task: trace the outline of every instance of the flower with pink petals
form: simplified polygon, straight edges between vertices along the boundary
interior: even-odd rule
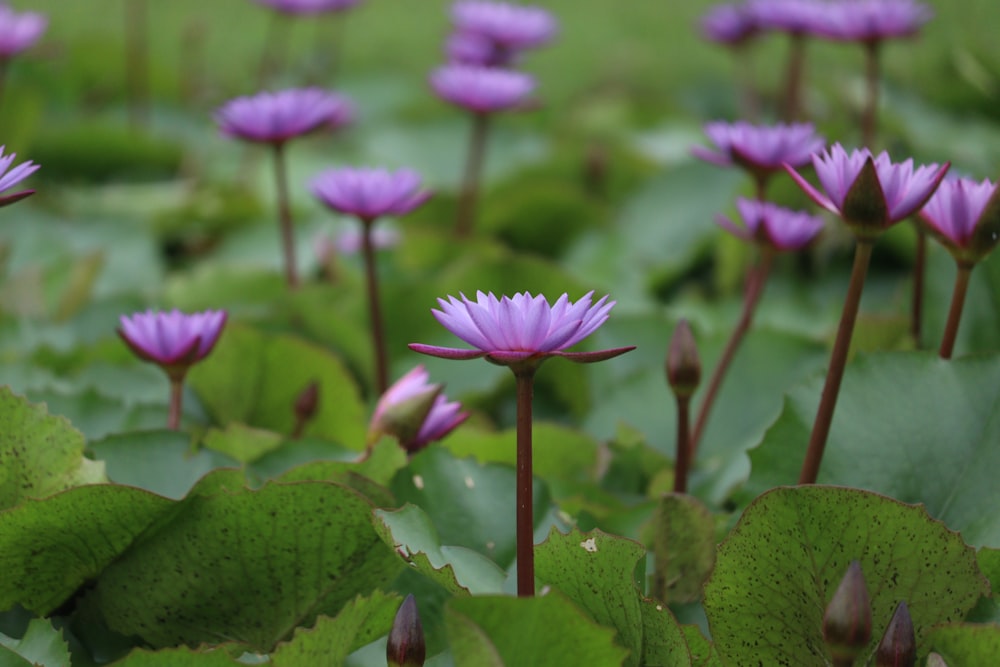
[[[536,366],[550,356],[560,356],[578,362],[592,362],[612,358],[634,348],[630,347],[590,352],[567,352],[563,351],[592,334],[606,321],[615,302],[609,301],[607,296],[592,304],[593,292],[589,292],[574,303],[564,294],[551,306],[543,295],[533,296],[528,292],[498,299],[492,293],[486,294],[480,291],[475,302],[461,294],[459,299],[449,296],[447,301],[438,298],[441,310],[431,309],[434,316],[446,329],[476,349],[459,349],[410,343],[411,349],[428,355],[452,359],[469,359],[483,357],[497,365],[520,366]]]
[[[767,178],[773,173],[781,170],[785,164],[801,166],[807,163],[813,154],[824,147],[826,141],[817,134],[813,125],[809,123],[778,124],[773,126],[757,125],[744,121],[732,122],[717,121],[708,123],[704,126],[705,133],[716,147],[716,151],[698,146],[691,150],[696,157],[721,166],[737,165],[747,170],[758,180]]]
[[[816,27],[816,33],[834,40],[874,43],[887,39],[913,36],[934,14],[926,4],[911,0],[842,0],[830,4],[828,13],[829,19]]]
[[[490,67],[504,67],[510,65],[514,57],[513,53],[497,49],[493,43],[486,38],[470,33],[456,32],[449,35],[446,41],[444,49],[450,63]]]
[[[506,51],[513,51],[539,47],[550,41],[557,31],[557,23],[552,14],[546,10],[538,7],[480,0],[460,0],[452,6],[451,14],[454,26],[459,33],[465,33],[485,38],[497,48]]]
[[[397,381],[382,395],[377,404],[371,422],[369,439],[372,440],[383,434],[395,436],[403,448],[410,453],[415,453],[434,441],[441,440],[469,417],[469,413],[461,411],[461,403],[448,401],[442,392],[443,385],[428,383],[429,375],[422,365],[418,365]]]
[[[380,168],[354,168],[347,167],[327,170],[316,176],[311,183],[312,193],[331,210],[356,216],[365,221],[388,215],[397,216],[406,214],[424,203],[432,194],[428,191],[421,191],[421,177],[415,172],[406,168],[393,172]]]
[[[32,46],[46,30],[48,23],[48,18],[43,14],[35,12],[17,12],[5,4],[0,4],[0,59],[7,59]]]
[[[487,114],[498,111],[524,106],[535,86],[534,78],[525,73],[496,68],[456,64],[451,64],[440,67],[432,73],[430,80],[432,87],[439,97],[450,103],[478,114]]]
[[[849,155],[840,144],[835,144],[827,151],[812,157],[814,167],[824,192],[820,192],[793,169],[792,165],[786,165],[786,169],[803,190],[820,206],[840,216],[860,237],[873,238],[890,226],[906,218],[921,209],[941,183],[950,165],[929,164],[915,168],[911,158],[901,163],[893,163],[885,151],[874,158],[868,148],[856,149]]]
[[[254,0],[259,4],[269,7],[281,13],[291,15],[305,15],[344,11],[353,7],[361,2],[361,0]]]
[[[292,138],[324,128],[335,129],[348,123],[353,119],[354,111],[353,106],[345,96],[312,87],[299,89],[290,89],[277,92],[262,92],[255,95],[233,99],[218,109],[215,116],[223,135],[260,143],[281,144]]]
[[[708,40],[720,44],[736,46],[744,43],[760,31],[756,20],[745,4],[720,4],[712,7],[703,15],[700,21],[701,34]]]
[[[13,187],[36,171],[40,167],[29,161],[21,163],[12,169],[8,170],[16,157],[16,153],[3,154],[5,146],[0,146],[0,207],[10,205],[35,193],[34,189],[23,190],[6,195],[1,193]]]
[[[832,4],[823,0],[748,0],[747,11],[759,29],[783,32],[791,34],[816,34],[828,22]]]
[[[971,265],[980,261],[994,249],[1000,239],[1000,191],[996,184],[987,179],[980,182],[967,178],[957,178],[944,180],[920,212],[919,217],[933,236],[943,244],[959,263]]]
[[[742,239],[762,243],[775,250],[782,251],[792,251],[804,248],[821,232],[824,223],[821,218],[801,211],[794,211],[771,203],[739,197],[736,204],[744,224],[740,225],[723,216],[718,216],[716,220],[720,226]]]
[[[158,364],[170,374],[179,371],[182,375],[189,366],[201,360],[211,352],[219,337],[227,318],[227,312],[209,310],[189,315],[175,309],[169,312],[148,311],[121,317],[118,334],[134,353],[142,359]]]

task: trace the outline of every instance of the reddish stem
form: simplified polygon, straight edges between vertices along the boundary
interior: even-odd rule
[[[816,482],[846,365],[850,344],[859,307],[865,278],[870,260],[874,243],[874,239],[858,239],[850,281],[827,374],[825,383],[798,484],[812,484]]]
[[[791,33],[790,38],[788,59],[786,72],[784,108],[783,119],[787,122],[798,121],[801,114],[801,92],[804,69],[806,39],[804,33]]]
[[[489,127],[489,115],[485,113],[473,113],[473,118],[468,151],[459,198],[457,205],[455,235],[459,238],[466,238],[471,234],[476,216],[476,209],[484,160]]]
[[[913,288],[911,308],[911,334],[918,350],[921,346],[922,330],[922,311],[924,287],[927,239],[926,232],[919,223],[914,225],[917,234],[915,258],[913,270]]]
[[[880,69],[879,52],[880,41],[876,40],[865,43],[866,69],[866,84],[867,94],[862,119],[862,131],[863,145],[873,151],[876,137],[879,94]]]
[[[388,376],[384,330],[380,304],[374,246],[372,235],[373,220],[362,218],[363,238],[362,246],[364,259],[373,351],[375,362],[375,377],[377,394],[382,395],[388,388]]]
[[[675,493],[686,493],[687,487],[687,480],[691,457],[693,452],[693,443],[690,433],[690,398],[677,396],[676,400],[677,408],[677,436],[675,468],[673,489]]]
[[[180,421],[182,410],[183,376],[176,378],[170,378],[170,399],[168,417],[167,428],[173,430],[178,430],[180,426]]]
[[[516,500],[517,504],[516,519],[517,583],[518,596],[530,597],[535,595],[533,539],[534,528],[533,515],[532,433],[532,404],[534,368],[515,370],[517,401],[517,443]]]
[[[939,352],[939,356],[944,359],[950,359],[952,355],[971,275],[972,265],[959,262],[946,326]]]
[[[128,109],[129,125],[134,129],[146,126],[148,116],[148,42],[148,8],[146,0],[126,0],[125,29],[126,45],[126,76],[128,95]]]
[[[286,281],[291,290],[297,288],[299,283],[296,266],[294,239],[294,232],[288,187],[283,142],[274,143],[274,157],[278,216],[284,258]]]

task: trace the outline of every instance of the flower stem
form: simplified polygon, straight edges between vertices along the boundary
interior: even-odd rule
[[[926,258],[927,236],[925,231],[919,223],[915,227],[917,236],[915,258],[913,270],[913,288],[911,308],[911,334],[918,350],[921,346],[922,330],[922,312]]]
[[[947,322],[943,338],[940,347],[939,356],[944,359],[950,359],[952,355],[966,296],[973,264],[959,263]]]
[[[170,378],[170,399],[168,417],[167,428],[173,430],[178,430],[180,426],[180,420],[182,409],[183,377],[177,378]]]
[[[741,116],[752,122],[756,123],[760,115],[760,101],[757,89],[757,80],[752,53],[752,49],[748,44],[744,44],[731,50],[739,70],[738,75],[740,82],[740,107],[742,111]]]
[[[474,113],[468,151],[457,209],[455,235],[460,238],[467,238],[471,233],[475,219],[477,202],[489,128],[489,115],[485,113]]]
[[[744,300],[740,317],[714,369],[704,398],[700,406],[690,442],[690,455],[693,460],[698,445],[706,427],[708,419],[716,397],[729,367],[742,340],[750,328],[756,307],[763,293],[773,262],[773,250],[762,244],[760,258],[756,267],[747,276],[744,292]]]
[[[864,283],[874,244],[874,239],[859,239],[856,245],[854,261],[850,281],[824,386],[799,480],[799,484],[812,484],[816,481],[829,432],[847,360],[851,340],[858,311]]]
[[[367,294],[368,298],[373,352],[375,360],[375,377],[377,394],[381,395],[388,389],[388,376],[385,346],[385,340],[378,287],[376,263],[372,233],[374,220],[362,219],[362,244],[365,268]]]
[[[866,100],[862,118],[862,133],[863,145],[874,152],[874,143],[876,138],[879,97],[880,64],[879,57],[879,49],[880,43],[877,39],[866,43]]]
[[[789,50],[785,82],[785,92],[783,117],[786,122],[798,120],[801,114],[801,99],[802,80],[804,71],[806,36],[802,33],[790,33]]]
[[[515,370],[517,401],[517,445],[516,500],[517,504],[516,519],[517,585],[518,596],[530,597],[535,595],[534,575],[533,535],[534,531],[533,512],[532,435],[532,405],[534,368]]]
[[[690,433],[690,398],[678,396],[676,400],[677,408],[677,434],[676,453],[673,489],[675,493],[686,493],[687,487],[687,480],[693,446]]]
[[[268,25],[257,73],[257,88],[264,88],[268,86],[274,72],[280,68],[288,50],[288,32],[289,26],[283,14],[279,12],[274,12]]]
[[[288,191],[287,178],[283,143],[274,143],[274,155],[277,201],[279,224],[283,249],[287,285],[294,290],[299,284],[296,266],[293,223]]]
[[[128,95],[128,112],[129,124],[132,129],[140,128],[146,125],[148,114],[148,9],[146,0],[126,0],[125,28],[126,40],[125,66]]]

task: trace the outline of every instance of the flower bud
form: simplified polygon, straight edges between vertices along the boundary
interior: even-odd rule
[[[969,244],[968,253],[973,263],[980,261],[990,254],[1000,241],[1000,184],[994,190],[978,219]]]
[[[303,389],[297,397],[294,403],[294,412],[297,419],[303,422],[307,422],[314,417],[318,406],[319,390],[319,381],[313,380]]]
[[[890,218],[883,189],[873,159],[869,156],[845,196],[842,209],[842,215],[845,222],[858,237],[864,239],[876,239],[888,226]]]
[[[368,439],[371,444],[384,435],[389,435],[395,438],[405,447],[407,443],[416,441],[421,429],[443,390],[443,384],[432,384],[416,393],[397,400],[381,402],[373,418],[369,431]]]
[[[410,593],[400,606],[395,617],[387,642],[386,654],[388,667],[422,667],[425,661],[426,653],[425,641],[416,603],[414,597]]]
[[[685,319],[681,319],[678,323],[668,349],[666,364],[666,373],[668,381],[674,393],[677,398],[689,398],[696,390],[700,381],[701,368],[695,341],[688,323]]]
[[[823,632],[824,640],[835,664],[850,664],[870,642],[872,631],[872,617],[870,600],[859,561],[855,560],[850,563],[846,572],[825,611],[823,622]]]
[[[914,667],[916,662],[916,642],[913,624],[905,601],[901,601],[888,625],[876,651],[875,661],[876,667]]]

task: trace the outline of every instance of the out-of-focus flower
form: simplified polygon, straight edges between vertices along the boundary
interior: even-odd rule
[[[209,310],[189,315],[175,309],[169,312],[148,311],[121,317],[118,334],[137,356],[160,366],[172,377],[183,376],[189,366],[201,360],[211,352],[219,337],[227,318],[227,312]]]
[[[919,217],[925,224],[926,229],[945,246],[958,262],[971,265],[980,261],[994,249],[1000,239],[1000,191],[995,184],[987,179],[980,182],[967,178],[944,180],[920,212]]]
[[[500,51],[486,38],[470,33],[455,32],[449,35],[445,43],[445,53],[451,63],[468,65],[502,67],[511,64],[513,54]]]
[[[17,12],[5,4],[0,4],[0,59],[9,58],[32,46],[46,30],[48,23],[48,18],[43,14],[35,12]]]
[[[932,10],[925,4],[911,0],[841,0],[829,4],[827,11],[828,20],[816,25],[814,31],[818,34],[834,40],[874,43],[888,39],[912,36],[933,16]]]
[[[376,406],[369,429],[369,442],[385,434],[396,437],[404,449],[411,453],[418,451],[432,442],[442,439],[468,418],[469,414],[461,411],[461,405],[457,402],[450,402],[443,394],[443,385],[429,383],[429,374],[422,365],[418,365],[392,385],[381,397]]]
[[[403,169],[393,172],[380,168],[356,168],[346,167],[323,171],[311,181],[311,190],[316,197],[329,208],[337,212],[354,215],[367,222],[386,215],[397,216],[406,214],[424,203],[432,194],[428,191],[421,191],[421,178],[415,171]]]
[[[215,117],[222,133],[227,136],[260,143],[281,144],[292,138],[324,128],[335,129],[348,123],[354,118],[354,108],[350,101],[341,95],[312,87],[313,88],[290,89],[277,92],[264,92],[231,100],[217,110]]]
[[[16,153],[3,154],[5,146],[0,146],[0,207],[10,205],[35,193],[34,188],[7,194],[1,194],[13,187],[36,171],[40,167],[30,161],[24,162],[11,169],[10,167],[16,157]]]
[[[513,4],[483,0],[460,0],[452,6],[451,13],[453,24],[458,32],[474,35],[484,38],[497,48],[506,51],[514,51],[540,47],[550,41],[558,30],[557,22],[551,13],[539,7]]]
[[[929,164],[915,168],[912,159],[895,164],[884,151],[875,158],[867,148],[853,150],[849,155],[839,143],[824,152],[811,158],[824,193],[819,191],[787,164],[786,169],[803,190],[820,206],[840,216],[860,238],[874,238],[887,228],[921,209],[941,183],[950,165]]]
[[[342,229],[336,236],[334,242],[336,251],[346,255],[356,254],[361,250],[363,241],[362,236],[362,230],[356,227]],[[377,250],[389,250],[399,244],[401,237],[399,231],[392,228],[379,225],[371,230],[373,248]]]
[[[700,21],[701,33],[707,40],[721,44],[736,46],[744,43],[758,33],[759,29],[756,19],[745,4],[719,4],[711,7],[702,17]]]
[[[279,12],[290,15],[305,15],[344,11],[353,7],[361,2],[361,0],[254,0],[259,4],[269,7]]]
[[[826,141],[817,134],[813,125],[809,123],[778,124],[771,126],[753,124],[745,121],[730,122],[716,121],[704,125],[704,132],[715,145],[716,151],[699,146],[691,150],[696,157],[721,166],[737,165],[755,174],[766,174],[781,170],[784,164],[799,166],[806,164],[815,152],[822,150]]]
[[[432,87],[438,96],[450,103],[478,114],[484,114],[524,106],[535,86],[534,78],[525,73],[495,68],[470,65],[451,64],[440,67],[431,74],[430,81]]]
[[[590,352],[564,352],[598,329],[606,321],[614,303],[605,296],[592,305],[593,292],[589,292],[574,303],[564,294],[551,306],[543,295],[533,296],[527,292],[497,299],[492,293],[486,294],[480,291],[475,302],[461,295],[461,299],[449,296],[447,301],[438,298],[441,310],[432,309],[433,316],[449,331],[476,349],[468,350],[417,344],[408,345],[415,351],[433,356],[452,359],[469,359],[481,357],[499,365],[536,364],[551,356],[561,356],[577,362],[592,362],[612,358],[634,348],[630,347]]]
[[[781,251],[792,251],[801,249],[807,245],[819,234],[823,227],[823,219],[802,211],[795,211],[767,202],[740,197],[735,204],[744,224],[740,225],[721,215],[716,218],[718,224],[735,235],[746,240],[765,244],[773,249]]]
[[[829,21],[830,7],[834,4],[823,0],[748,0],[747,11],[759,29],[784,32],[792,34],[816,34]]]

